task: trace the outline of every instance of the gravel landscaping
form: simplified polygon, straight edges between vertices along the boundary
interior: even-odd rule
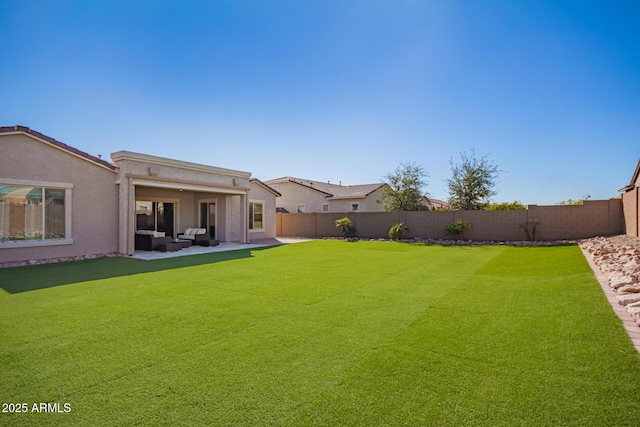
[[[640,326],[640,238],[633,236],[622,235],[611,237],[599,237],[583,240],[579,243],[583,249],[592,259],[594,263],[606,277],[609,287],[614,290],[619,304],[625,307],[638,326]]]

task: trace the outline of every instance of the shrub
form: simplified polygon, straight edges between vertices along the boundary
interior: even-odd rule
[[[447,235],[453,235],[460,236],[463,232],[464,230],[468,229],[472,226],[471,225],[468,221],[461,220],[457,220],[445,227],[445,231]]]
[[[537,227],[542,224],[540,221],[536,220],[527,220],[527,222],[520,224],[520,226],[524,231],[526,236],[529,241],[536,241],[536,237]],[[529,228],[529,224],[533,225],[532,226],[532,233],[530,233]]]
[[[388,234],[391,239],[398,240],[402,239],[406,233],[408,229],[408,227],[403,223],[397,223],[399,224],[394,224],[390,229]]]
[[[344,217],[335,221],[336,227],[341,229],[342,234],[346,237],[350,235],[355,234],[356,229],[352,226],[351,221],[348,217]]]

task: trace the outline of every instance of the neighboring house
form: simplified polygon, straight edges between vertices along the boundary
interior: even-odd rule
[[[626,186],[620,189],[619,191],[623,193],[629,193],[627,192],[637,191],[640,186],[640,159],[637,164],[636,168],[632,176],[630,183]]]
[[[0,127],[0,262],[5,262],[111,253],[133,254],[136,230],[154,230],[173,237],[191,227],[207,228],[212,237],[224,242],[247,242],[262,238],[275,237],[275,200],[279,193],[257,179],[252,179],[250,173],[126,151],[113,152],[111,163],[83,152],[24,126]]]
[[[640,237],[640,160],[639,160],[630,182],[628,185],[620,189],[622,201],[625,227],[626,234]]]
[[[250,193],[249,194],[249,232],[250,240],[254,240],[266,238],[274,238],[276,227],[275,217],[276,207],[276,200],[281,194],[260,180],[252,177],[249,182]]]
[[[446,210],[450,209],[450,205],[448,202],[437,199],[430,198],[429,200],[428,198],[428,205],[430,209],[439,209]]]
[[[292,213],[302,213],[353,212],[379,212],[384,211],[384,205],[382,201],[383,190],[386,184],[382,183],[359,185],[343,185],[290,177],[285,177],[266,181],[267,184],[282,195],[276,199],[276,205],[279,211],[286,211]]]

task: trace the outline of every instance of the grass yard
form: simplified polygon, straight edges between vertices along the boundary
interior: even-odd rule
[[[242,425],[267,425],[554,426],[612,426],[637,425],[640,418],[640,358],[611,309],[578,247],[448,247],[379,242],[316,241],[257,250],[247,250],[148,262],[124,258],[106,259],[0,270],[0,399],[3,404],[28,404],[28,413],[0,413],[0,425]],[[32,412],[34,402],[68,404],[69,413]]]

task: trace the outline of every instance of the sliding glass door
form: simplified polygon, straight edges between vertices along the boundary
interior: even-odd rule
[[[212,239],[216,238],[216,202],[200,202],[200,228],[205,228],[208,232]]]
[[[175,205],[173,202],[136,201],[136,230],[147,230],[163,232],[169,237],[174,237]]]

